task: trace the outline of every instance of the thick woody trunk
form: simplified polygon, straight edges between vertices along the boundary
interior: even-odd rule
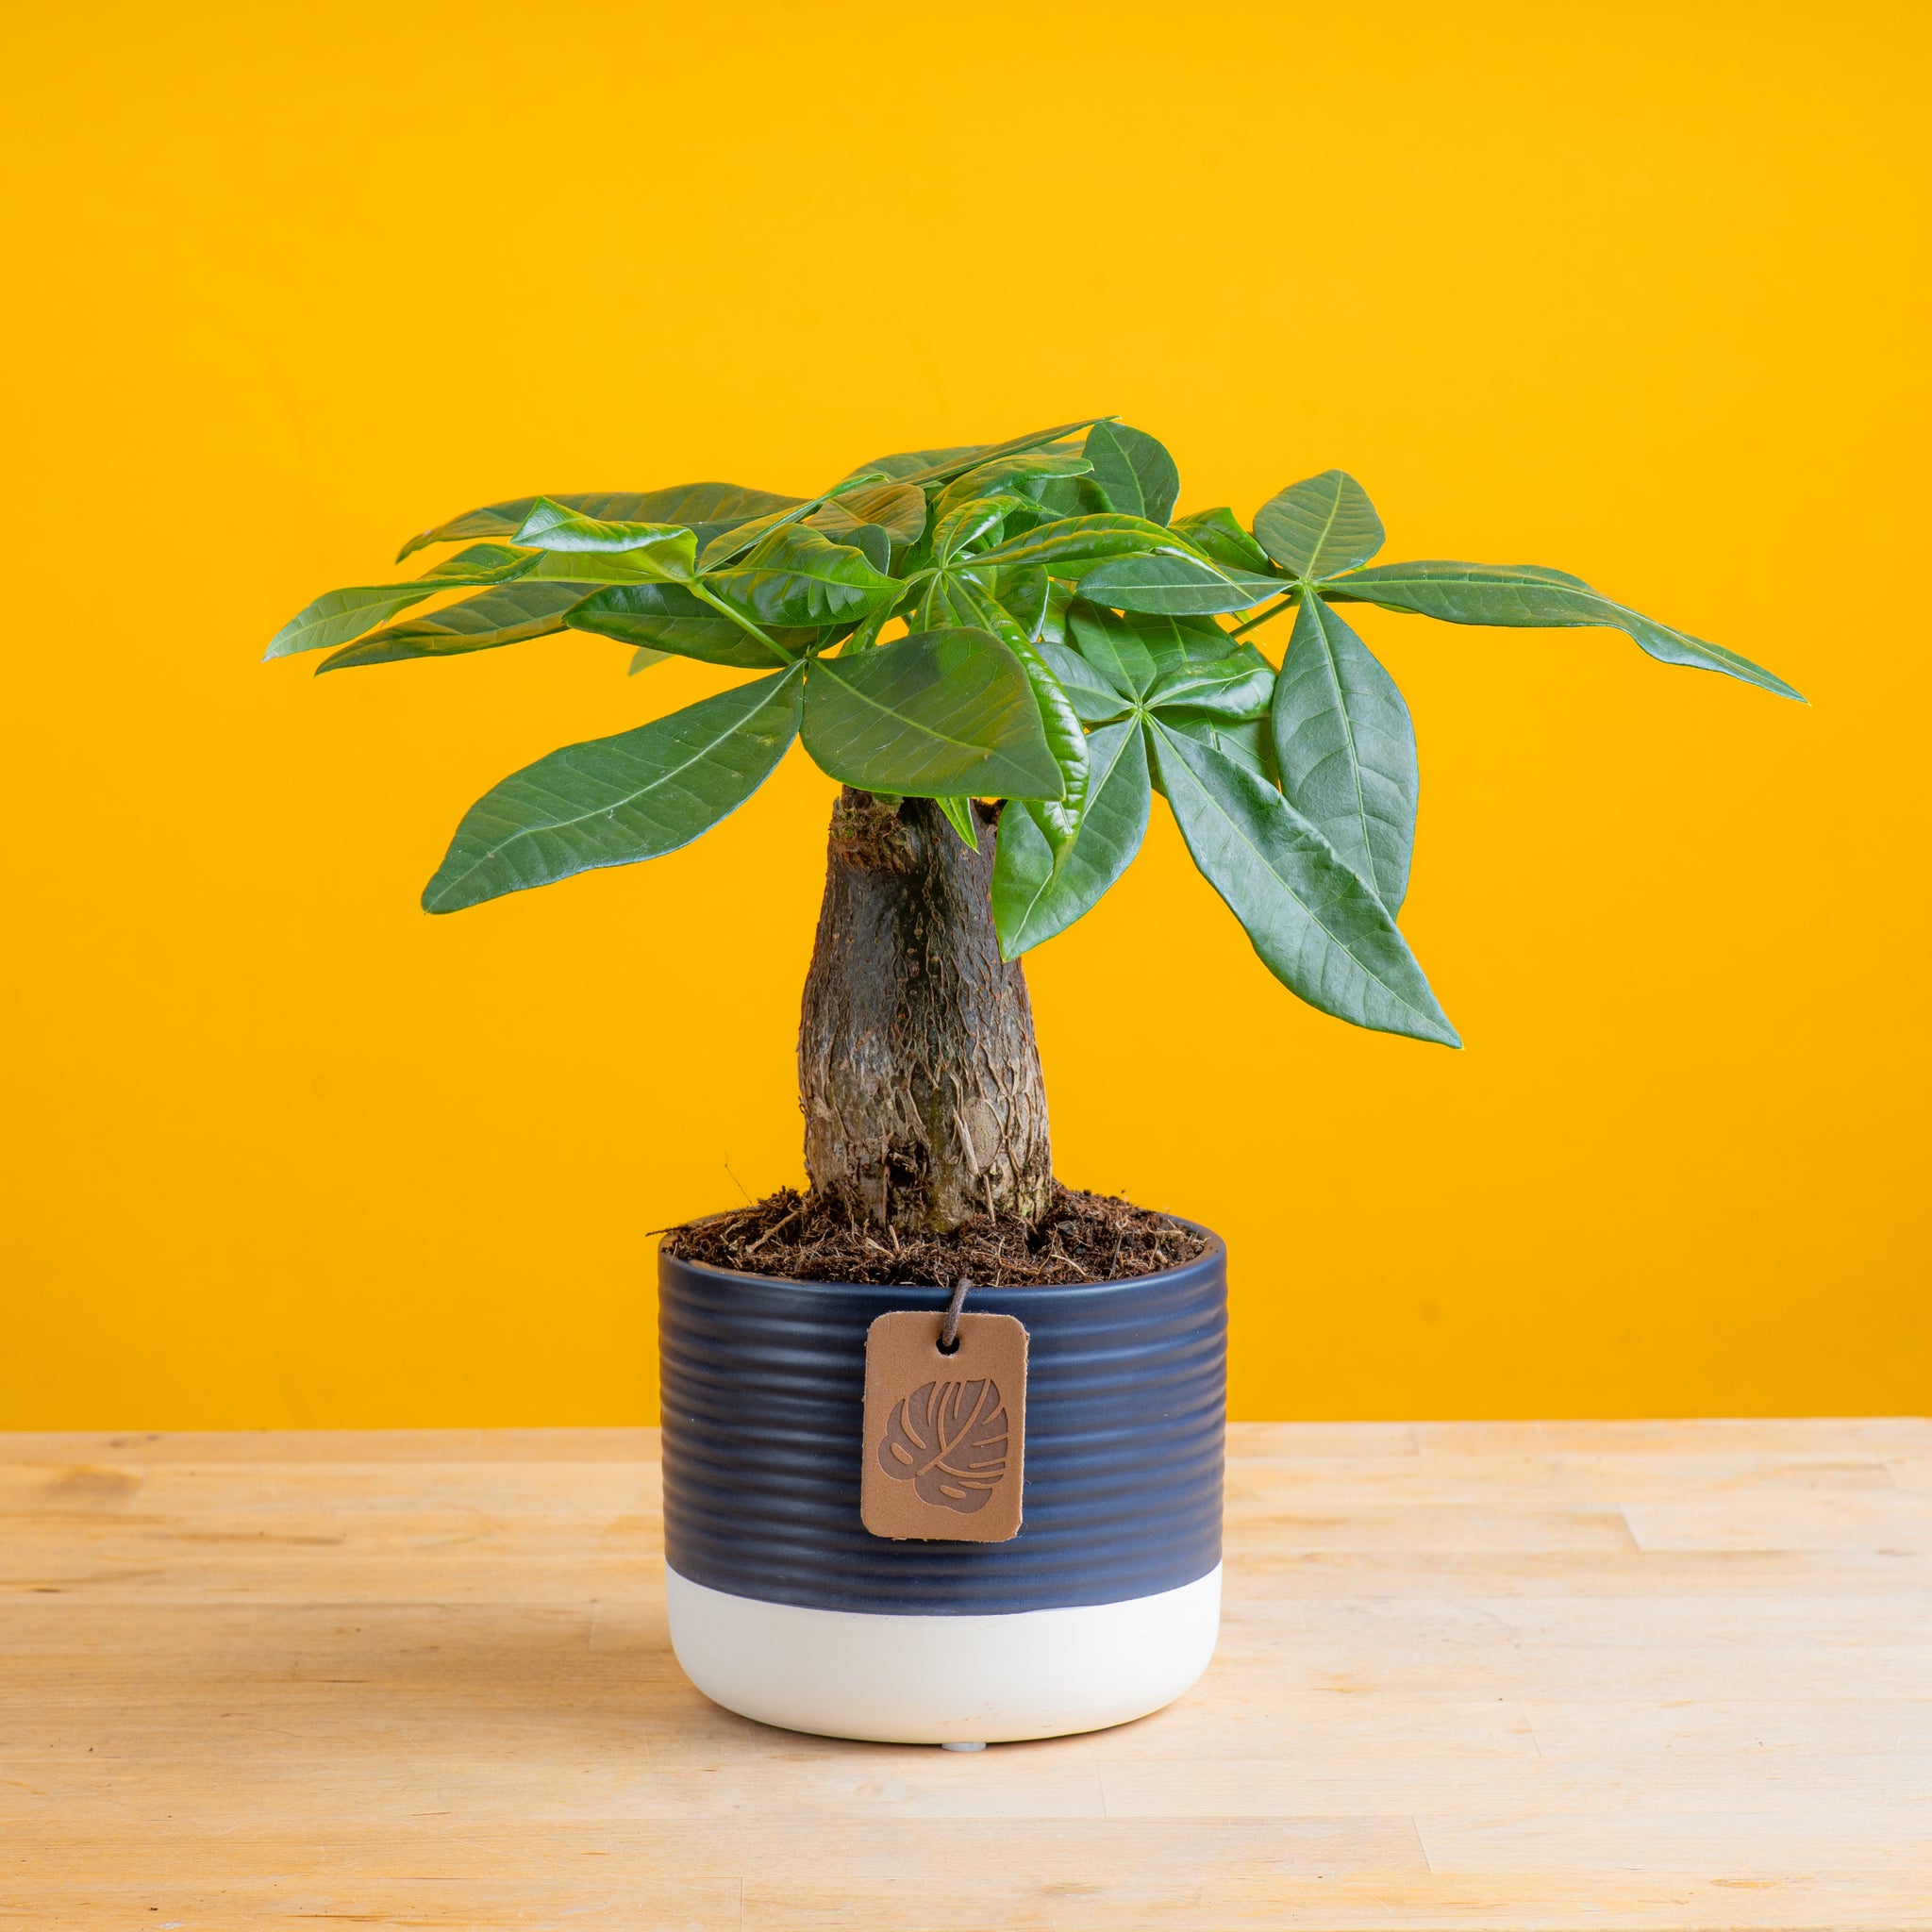
[[[806,1165],[814,1190],[840,1201],[853,1220],[930,1233],[947,1233],[974,1214],[1032,1219],[1044,1209],[1053,1184],[1046,1106],[1028,996],[1020,964],[1001,960],[990,904],[997,824],[980,807],[980,852],[972,853],[930,800],[891,802],[846,788],[833,809],[825,891],[804,1004],[799,1048],[800,1093],[806,1119]]]

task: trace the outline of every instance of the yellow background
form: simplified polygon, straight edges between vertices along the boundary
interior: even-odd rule
[[[8,1048],[0,1424],[33,1426],[627,1422],[655,1418],[649,1229],[800,1178],[791,1054],[831,788],[798,755],[723,829],[675,857],[431,921],[416,896],[472,798],[531,758],[693,700],[724,675],[682,663],[627,681],[622,647],[584,637],[322,679],[256,660],[272,629],[322,588],[380,579],[402,535],[495,496],[718,478],[802,492],[879,451],[1006,435],[1108,409],[1169,441],[1191,506],[1236,505],[1338,463],[1371,489],[1402,556],[1547,562],[1781,671],[1813,708],[1650,661],[1611,632],[1502,633],[1362,613],[1417,715],[1424,796],[1407,933],[1469,1046],[1461,1055],[1357,1032],[1300,1006],[1270,981],[1160,816],[1139,865],[1091,918],[1030,961],[1062,1176],[1208,1220],[1234,1247],[1236,1412],[1250,1417],[1914,1410],[1932,1398],[1924,1248],[1926,699],[1924,8],[1903,5],[691,7],[353,4],[22,9],[8,36],[5,418],[8,466],[4,1009]]]

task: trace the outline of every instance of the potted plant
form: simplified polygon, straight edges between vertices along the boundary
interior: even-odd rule
[[[422,902],[433,913],[682,847],[747,800],[795,741],[841,785],[798,1049],[808,1190],[675,1230],[660,1246],[666,1541],[673,1641],[700,1690],[756,1719],[836,1735],[961,1745],[1093,1728],[1158,1709],[1199,1676],[1218,1632],[1225,1255],[1207,1229],[1058,1185],[1021,956],[1088,912],[1134,858],[1159,791],[1197,864],[1291,991],[1352,1024],[1459,1045],[1399,928],[1419,793],[1413,732],[1401,693],[1343,617],[1350,601],[1473,625],[1619,627],[1650,656],[1798,696],[1774,675],[1543,567],[1374,562],[1384,531],[1361,487],[1336,470],[1283,489],[1244,527],[1225,507],[1174,517],[1179,479],[1158,441],[1106,418],[991,443],[886,456],[807,499],[719,484],[498,502],[422,532],[403,549],[461,545],[417,577],[326,593],[276,634],[269,657],[327,649],[322,671],[485,650],[571,628],[630,645],[632,672],[680,654],[735,674],[719,693],[626,732],[561,749],[499,783],[466,814]],[[1278,671],[1252,640],[1277,619],[1288,639]],[[458,600],[396,623],[399,612],[452,591]]]

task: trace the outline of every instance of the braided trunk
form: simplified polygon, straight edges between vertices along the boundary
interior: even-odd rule
[[[1001,960],[990,903],[998,814],[977,804],[981,850],[973,853],[930,800],[894,802],[846,788],[833,808],[825,891],[804,1001],[798,1057],[807,1167],[814,1191],[839,1201],[851,1220],[930,1234],[948,1233],[974,1215],[1033,1219],[1044,1210],[1053,1186],[1047,1112],[1030,1005],[1021,965]]]

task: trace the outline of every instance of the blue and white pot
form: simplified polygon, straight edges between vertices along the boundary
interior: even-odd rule
[[[1185,1693],[1210,1661],[1219,1629],[1225,1366],[1225,1250],[1218,1239],[1199,1259],[1155,1274],[1089,1285],[973,1290],[972,1310],[1015,1315],[1029,1330],[1023,1528],[1007,1543],[895,1541],[871,1536],[859,1519],[865,1342],[872,1320],[891,1309],[944,1307],[944,1290],[799,1282],[716,1269],[660,1253],[664,1507],[671,1636],[679,1662],[700,1691],[728,1708],[772,1725],[842,1738],[963,1745],[1084,1732],[1142,1717]]]

